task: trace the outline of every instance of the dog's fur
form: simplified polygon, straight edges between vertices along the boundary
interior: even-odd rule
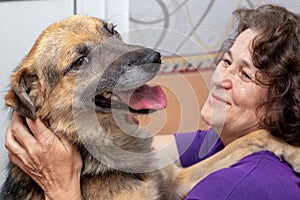
[[[159,70],[160,54],[150,49],[124,43],[112,25],[95,18],[83,16],[73,16],[47,28],[37,40],[31,50],[11,77],[11,89],[6,97],[6,104],[14,110],[26,117],[33,119],[38,117],[57,134],[62,134],[81,151],[83,166],[81,177],[81,186],[84,199],[123,199],[165,199],[183,199],[191,188],[200,180],[213,171],[230,166],[245,156],[257,151],[266,149],[285,159],[299,172],[300,161],[295,158],[299,151],[270,135],[267,131],[261,130],[247,135],[233,142],[222,151],[210,158],[189,168],[182,169],[173,164],[166,166],[164,158],[160,158],[151,147],[152,136],[138,129],[132,112],[144,112],[148,110],[128,110],[125,104],[113,102],[109,105],[103,100],[106,92],[121,92],[133,90],[141,86],[154,77]],[[8,176],[2,188],[0,200],[35,200],[44,199],[43,191],[31,178],[10,162],[8,169]]]

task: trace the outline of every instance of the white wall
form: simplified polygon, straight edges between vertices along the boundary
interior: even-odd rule
[[[283,6],[292,11],[300,13],[300,0],[232,0],[228,1],[208,0],[191,0],[185,1],[163,0],[162,1],[152,0],[143,1],[139,0],[130,0],[130,30],[135,34],[130,36],[130,41],[137,43],[160,48],[165,48],[178,55],[191,55],[211,53],[217,52],[221,46],[223,42],[230,34],[232,29],[232,13],[235,9],[243,7],[249,8],[258,6],[264,4],[274,4]]]
[[[100,18],[117,25],[118,32],[122,33],[123,32],[127,32],[129,29],[129,0],[77,0],[77,14],[81,14],[90,15]]]

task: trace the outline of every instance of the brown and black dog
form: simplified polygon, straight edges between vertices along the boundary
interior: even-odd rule
[[[295,158],[300,151],[275,138],[266,131],[262,130],[252,133],[233,142],[222,151],[200,163],[186,169],[182,169],[169,162],[152,149],[152,135],[137,128],[135,114],[148,113],[166,107],[165,97],[160,87],[146,85],[159,71],[161,61],[160,54],[153,50],[139,46],[124,43],[113,25],[92,17],[82,16],[72,16],[47,28],[39,37],[28,54],[14,72],[11,78],[11,88],[6,97],[6,105],[22,115],[34,119],[38,117],[56,134],[62,134],[79,149],[83,160],[83,167],[81,177],[81,186],[83,198],[88,200],[103,199],[113,200],[138,199],[154,200],[159,199],[183,199],[190,189],[200,180],[213,171],[230,166],[248,154],[264,149],[272,151],[278,156],[282,157],[292,164],[295,170],[299,171],[300,161]],[[8,176],[2,188],[0,196],[0,200],[37,200],[44,199],[44,194],[40,187],[27,175],[10,162],[8,168]]]

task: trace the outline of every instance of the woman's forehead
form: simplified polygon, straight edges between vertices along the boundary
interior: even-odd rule
[[[228,51],[227,54],[233,58],[234,59],[239,60],[245,64],[249,66],[253,66],[251,55],[252,47],[251,47],[253,39],[257,36],[257,32],[254,31],[250,29],[246,29],[246,30],[239,34],[232,46]]]

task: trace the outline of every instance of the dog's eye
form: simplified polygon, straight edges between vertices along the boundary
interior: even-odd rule
[[[119,34],[118,31],[115,30],[115,27],[118,25],[113,25],[111,31],[114,35],[118,35]]]
[[[114,35],[118,35],[119,34],[115,29],[115,27],[118,25],[110,24],[105,24],[104,26],[108,31]]]
[[[88,58],[85,56],[83,56],[81,57],[74,62],[73,66],[79,68],[84,67],[87,63],[88,65]]]

